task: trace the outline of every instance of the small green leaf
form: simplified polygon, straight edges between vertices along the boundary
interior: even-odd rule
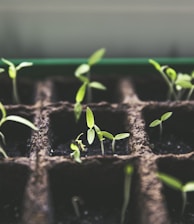
[[[83,83],[79,89],[78,90],[76,96],[76,103],[81,103],[83,100],[85,96],[87,83]]]
[[[0,153],[3,154],[4,157],[7,158],[8,158],[8,156],[2,147],[0,145]]]
[[[164,121],[168,119],[172,116],[173,113],[171,112],[168,112],[164,113],[161,117],[161,121]]]
[[[8,116],[6,117],[6,121],[12,121],[20,123],[25,125],[31,128],[32,129],[37,131],[38,129],[33,123],[26,119],[19,116],[13,115]]]
[[[0,136],[2,139],[3,144],[6,145],[5,137],[3,133],[1,132],[0,131]]]
[[[76,103],[75,105],[74,103],[74,114],[77,122],[79,120],[82,112],[82,105],[80,103]]]
[[[81,75],[89,72],[90,70],[90,66],[87,64],[82,64],[76,69],[75,74],[76,77],[80,77]]]
[[[131,135],[128,133],[119,133],[121,134],[117,134],[115,137],[116,140],[119,140],[124,139],[129,137]]]
[[[127,175],[131,175],[132,174],[134,169],[133,166],[132,166],[128,164],[128,165],[125,166],[125,174]]]
[[[96,51],[90,56],[88,60],[88,64],[91,66],[97,63],[101,60],[104,55],[106,50],[104,49],[106,48],[102,48]]]
[[[169,67],[166,69],[166,73],[171,80],[174,81],[176,80],[177,74],[175,70]]]
[[[94,82],[89,83],[89,86],[92,88],[103,90],[106,90],[106,87],[102,84],[99,82],[94,81]]]
[[[152,59],[149,59],[149,63],[153,65],[154,66],[156,70],[161,71],[161,67],[159,63],[156,61]]]
[[[0,68],[0,73],[4,72],[5,70],[2,68]]]
[[[99,140],[102,141],[104,140],[103,134],[99,127],[96,125],[94,125],[95,132],[96,132]]]
[[[2,120],[6,117],[6,111],[4,106],[0,101],[0,108],[2,115],[1,121]]]
[[[170,187],[175,189],[176,190],[181,190],[182,192],[182,186],[183,186],[181,182],[177,179],[169,175],[162,173],[158,173],[158,176],[160,179],[162,181],[167,185]]]
[[[194,79],[194,71],[192,71],[191,74],[191,78]]]
[[[72,143],[70,145],[71,150],[75,151],[79,150],[78,146],[76,144]]]
[[[13,63],[10,61],[6,59],[2,58],[2,61],[6,64],[12,67],[15,67]]]
[[[175,87],[180,86],[182,88],[188,89],[192,88],[192,84],[191,81],[181,80],[179,80],[174,83],[178,86]]]
[[[87,140],[89,144],[92,144],[95,138],[95,133],[94,129],[88,129],[87,134]]]
[[[106,131],[101,131],[102,135],[107,138],[113,140],[114,138],[114,136],[110,133]]]
[[[32,66],[34,64],[31,62],[23,62],[19,64],[16,68],[17,71],[21,69],[21,68],[28,67]]]
[[[161,120],[157,119],[153,121],[149,124],[149,127],[155,127],[161,124]]]
[[[183,187],[183,191],[185,192],[189,192],[194,191],[194,181],[186,183]]]
[[[73,143],[71,143],[70,147],[74,152],[69,155],[77,162],[80,163],[82,162],[80,158],[80,153],[79,149],[77,145]]]
[[[94,120],[94,116],[92,110],[88,107],[87,106],[86,113],[86,119],[88,128],[90,128],[90,129],[94,127],[95,121]]]

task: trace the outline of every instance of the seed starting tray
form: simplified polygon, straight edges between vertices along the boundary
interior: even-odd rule
[[[0,91],[0,98],[6,109],[8,114],[16,114],[31,120],[39,129],[39,131],[32,131],[23,125],[11,121],[2,126],[2,131],[5,135],[7,143],[5,149],[10,157],[6,160],[1,156],[0,165],[0,223],[7,224],[34,224],[38,223],[45,224],[81,223],[104,224],[119,224],[120,215],[123,199],[124,167],[128,164],[133,165],[134,169],[132,180],[130,201],[126,215],[126,223],[139,224],[193,223],[194,207],[194,193],[189,193],[189,198],[184,217],[179,217],[181,202],[180,194],[164,185],[157,177],[157,172],[163,172],[171,175],[185,182],[194,180],[194,101],[165,102],[166,92],[166,86],[158,73],[148,64],[147,59],[127,60],[120,60],[104,61],[94,68],[92,79],[100,81],[107,86],[107,91],[94,91],[93,102],[89,105],[95,116],[96,122],[102,128],[115,134],[123,132],[130,132],[130,137],[126,140],[121,142],[122,151],[114,154],[105,149],[105,156],[101,155],[98,144],[94,155],[88,147],[88,154],[81,156],[82,164],[74,162],[70,157],[70,151],[63,149],[82,132],[86,135],[85,112],[87,104],[83,104],[83,112],[79,123],[75,122],[73,110],[75,94],[80,84],[73,75],[73,71],[82,60],[67,61],[49,61],[42,63],[34,59],[35,66],[24,70],[18,76],[19,93],[22,104],[13,105],[11,97],[11,82],[5,74],[1,74]],[[172,111],[174,116],[164,123],[164,137],[173,135],[174,141],[181,141],[176,149],[165,150],[154,148],[158,138],[158,129],[149,129],[149,123],[168,111]],[[177,60],[159,59],[160,61],[174,66],[177,71],[189,72],[193,69],[192,64],[194,60],[188,59]],[[79,196],[83,200],[80,206],[81,218],[76,218],[71,201],[73,196]],[[30,70],[30,75],[23,75]],[[179,150],[181,143],[183,147]]]

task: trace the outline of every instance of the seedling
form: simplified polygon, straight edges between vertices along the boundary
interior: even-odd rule
[[[115,135],[115,136],[110,133],[106,131],[102,131],[103,136],[111,140],[112,140],[112,150],[114,154],[115,150],[115,144],[117,140],[121,140],[129,137],[131,135],[128,133],[122,133]]]
[[[194,89],[194,84],[193,86],[192,81],[194,78],[194,72],[191,73],[191,75],[187,74],[178,73],[172,68],[167,65],[161,66],[159,63],[152,59],[149,60],[149,61],[155,68],[159,72],[166,83],[168,87],[167,101],[168,100],[182,100],[185,94],[185,90],[189,90],[187,94],[186,95],[186,100],[190,100],[190,98],[192,94]]]
[[[163,122],[167,120],[172,116],[173,112],[167,112],[163,114],[160,118],[161,119],[157,119],[153,121],[149,124],[149,127],[154,127],[159,126],[159,127],[160,132],[159,130],[160,135],[159,133],[160,139],[162,138],[163,126]]]
[[[79,134],[75,140],[71,143],[70,147],[73,151],[70,155],[76,162],[81,163],[82,163],[81,159],[80,158],[80,151],[82,151],[80,150],[85,151],[85,145],[83,144],[81,139],[79,138],[84,134],[82,133],[80,134]]]
[[[129,203],[130,202],[130,198],[131,184],[132,177],[133,171],[134,170],[132,166],[128,164],[128,165],[125,166],[124,173],[125,174],[124,181],[124,193],[123,197],[124,197],[123,203],[121,211],[121,219],[120,223],[123,224],[124,224],[126,211]]]
[[[18,71],[23,68],[26,67],[32,66],[32,63],[30,62],[23,62],[16,66],[10,61],[3,58],[2,57],[2,61],[9,66],[8,70],[9,76],[12,80],[13,92],[13,102],[16,104],[20,103],[19,94],[18,96],[17,80]]]
[[[97,63],[101,60],[105,53],[105,49],[103,48],[102,48],[93,53],[89,58],[87,64],[82,64],[77,68],[75,72],[75,76],[82,82],[82,84],[78,90],[76,94],[75,100],[74,111],[76,121],[78,121],[81,115],[82,111],[82,107],[81,103],[82,103],[85,97],[87,91],[87,103],[90,103],[92,100],[92,95],[91,88],[93,88],[101,90],[106,90],[106,88],[102,83],[95,81],[91,81],[91,77],[90,70],[91,72],[91,67]]]
[[[104,154],[104,143],[103,145],[104,138],[101,130],[100,129],[95,123],[94,115],[92,111],[89,107],[87,107],[86,112],[86,120],[88,129],[87,132],[87,140],[89,144],[92,144],[95,138],[95,135],[96,133],[101,145],[101,151],[103,156]]]
[[[0,120],[0,129],[1,127],[4,123],[8,121],[12,121],[17,122],[23,124],[36,131],[39,129],[32,123],[28,120],[19,116],[15,115],[11,115],[7,116],[7,113],[5,108],[1,102],[0,103],[0,110],[2,114],[2,116]],[[5,146],[6,142],[5,137],[3,133],[0,130],[0,136],[2,140],[2,142]],[[0,146],[0,154],[1,152],[6,159],[8,157],[2,146]]]
[[[181,215],[185,214],[184,213],[187,202],[187,192],[193,192],[194,190],[194,181],[186,182],[188,183],[184,184],[179,180],[176,178],[171,176],[164,173],[159,172],[158,174],[157,174],[161,181],[167,185],[168,186],[175,190],[180,191],[182,195],[182,204]]]
[[[81,215],[80,212],[79,206],[83,204],[83,200],[79,197],[77,196],[73,196],[72,199],[72,203],[75,213],[78,218],[80,218]]]

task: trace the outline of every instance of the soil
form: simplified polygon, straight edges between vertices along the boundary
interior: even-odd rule
[[[150,146],[155,154],[171,154],[169,153],[176,154],[184,154],[192,152],[194,149],[191,145],[189,145],[183,141],[182,141],[174,136],[170,136],[170,138],[167,138],[167,137],[161,140],[155,141],[150,145]]]
[[[115,150],[113,153],[112,148],[111,141],[106,139],[106,140],[103,141],[104,147],[104,155],[127,155],[129,154],[128,141],[126,140],[121,140],[117,141],[115,146]],[[84,157],[96,155],[102,155],[102,151],[101,150],[99,141],[95,141],[91,146],[84,142],[82,142],[86,145],[85,152],[81,152],[81,157]],[[50,156],[69,156],[72,151],[70,148],[70,143],[66,143],[68,144],[61,144],[57,145],[56,150],[54,146],[53,149],[50,150]]]

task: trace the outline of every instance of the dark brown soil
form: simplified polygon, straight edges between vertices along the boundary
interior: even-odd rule
[[[150,146],[155,154],[171,154],[169,153],[178,154],[184,154],[192,152],[194,149],[191,145],[189,145],[183,141],[174,137],[175,136],[170,136],[171,138],[167,139],[169,138],[162,139],[157,141],[157,140],[153,142]]]

